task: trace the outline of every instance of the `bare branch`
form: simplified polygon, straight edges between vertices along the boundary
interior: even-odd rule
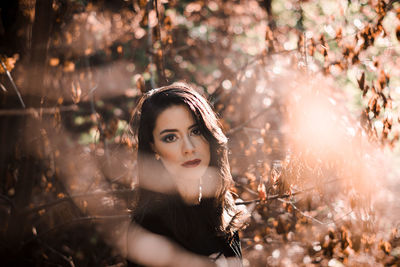
[[[284,203],[286,203],[290,205],[303,216],[309,219],[322,225],[334,224],[336,222],[343,219],[343,218],[348,216],[349,215],[354,211],[352,210],[339,218],[334,220],[329,220],[331,221],[324,222],[313,217],[300,210],[294,203],[293,201],[288,201],[281,198],[278,198],[278,200]]]
[[[304,191],[300,191],[290,194],[283,194],[281,195],[279,194],[267,196],[265,200],[259,198],[257,199],[246,201],[237,202],[234,204],[239,205],[246,205],[254,203],[261,203],[265,202],[269,200],[273,200],[281,198],[288,198],[295,195],[300,194],[306,192]]]
[[[161,70],[159,73],[161,74],[162,82],[162,83],[164,83],[159,85],[163,85],[167,82],[165,70],[165,61],[163,45],[161,38],[161,16],[160,16],[158,7],[159,3],[157,0],[153,0],[155,1],[155,9],[158,21],[157,30],[157,38],[160,44],[161,53],[161,57],[160,64]]]
[[[289,198],[289,197],[304,193],[316,189],[316,187],[310,187],[296,192],[284,194],[279,194],[267,196],[268,197],[264,200],[260,199],[260,198],[252,200],[247,201],[243,201],[235,203],[237,205],[246,205],[254,203],[260,203],[265,202],[269,200],[275,200],[281,198]],[[338,179],[333,179],[326,182],[323,184],[326,185],[343,179],[341,178],[336,178]]]
[[[0,88],[1,88],[3,92],[8,92],[4,85],[1,83],[0,84]]]
[[[23,108],[25,108],[26,107],[21,95],[17,87],[16,86],[12,77],[6,66],[1,58],[0,59],[0,63],[3,68],[15,91],[20,101]]]
[[[130,194],[133,192],[130,188],[125,190],[115,190],[111,191],[95,192],[91,192],[79,194],[72,195],[61,198],[41,205],[31,208],[25,209],[23,212],[27,213],[36,212],[43,209],[56,205],[65,201],[67,201],[78,198],[89,197],[100,196],[113,195]]]
[[[308,57],[307,53],[308,55],[307,51],[308,47],[307,46],[307,37],[305,32],[303,33],[304,43],[303,41],[304,45],[304,57],[306,70],[307,74],[309,69],[308,64]]]
[[[148,17],[147,30],[147,45],[153,49],[153,38],[152,29],[150,26],[150,12],[153,1],[148,1],[146,5],[146,13]],[[154,79],[155,74],[154,73],[154,69],[153,71],[151,67],[150,69],[151,73],[150,78],[150,82],[151,88],[156,88],[156,85]],[[151,54],[149,57],[150,66],[154,61],[154,56]]]
[[[263,109],[255,115],[240,125],[230,130],[226,133],[226,137],[227,135],[228,137],[238,132],[248,125],[248,124],[262,115],[269,110],[269,108],[265,108]]]
[[[48,245],[42,241],[39,238],[37,239],[40,244],[44,246],[51,251],[62,258],[66,261],[68,262],[71,267],[75,267],[75,265],[72,259],[72,257],[68,257],[64,255],[58,251]]]
[[[284,203],[285,203],[289,204],[303,216],[309,219],[322,225],[323,225],[327,224],[303,212],[296,206],[294,204],[292,201],[287,201],[281,198],[278,198],[278,200]],[[329,223],[331,223],[330,221]]]
[[[126,214],[128,215],[118,215],[98,216],[91,216],[75,218],[71,220],[57,225],[52,228],[49,229],[40,233],[38,233],[27,240],[21,243],[21,247],[22,247],[31,242],[60,228],[71,224],[81,222],[88,221],[92,221],[113,220],[117,220],[129,219],[130,215]]]
[[[79,106],[75,105],[68,105],[70,106],[65,106],[46,108],[37,108],[17,109],[10,109],[0,110],[0,116],[32,116],[37,117],[41,114],[54,114],[60,112],[73,111],[77,111]]]
[[[1,199],[8,203],[11,207],[13,210],[15,207],[15,206],[12,200],[5,195],[1,194],[0,195],[0,199]]]

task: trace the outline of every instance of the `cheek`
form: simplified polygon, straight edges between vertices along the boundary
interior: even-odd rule
[[[167,146],[160,146],[158,150],[158,152],[162,159],[165,161],[172,162],[170,163],[176,162],[179,160],[178,157],[179,148],[175,145],[171,145],[171,144]]]
[[[179,151],[179,147],[177,143],[167,144],[159,142],[160,143],[156,143],[156,149],[158,153],[161,157],[161,161],[166,170],[172,174],[176,174],[176,168],[177,170],[179,163],[180,165]]]
[[[164,167],[167,171],[169,173],[174,176],[179,175],[181,172],[180,160],[177,155],[178,155],[176,152],[174,153],[175,150],[171,149],[164,153],[160,153],[161,159],[161,161]]]

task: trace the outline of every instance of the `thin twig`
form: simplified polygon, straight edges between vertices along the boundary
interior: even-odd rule
[[[278,198],[278,200],[284,203],[286,203],[290,205],[303,216],[322,225],[334,224],[336,222],[351,214],[353,212],[352,210],[349,212],[345,214],[339,218],[334,220],[329,220],[331,221],[324,222],[313,217],[300,210],[292,201],[288,201],[280,198]]]
[[[166,80],[165,67],[165,62],[164,51],[162,42],[161,37],[161,17],[159,13],[158,6],[158,2],[157,0],[153,0],[155,1],[155,9],[157,17],[158,22],[158,26],[157,37],[160,43],[161,55],[161,66],[162,70],[161,70],[163,82],[163,83],[168,81]]]
[[[246,70],[254,64],[258,62],[259,60],[263,60],[266,57],[274,55],[284,54],[288,54],[293,52],[297,52],[297,49],[291,49],[289,50],[283,50],[266,53],[262,52],[258,54],[253,56],[250,60],[247,59],[245,63],[235,72],[239,73],[236,76],[236,81],[238,82],[234,83],[234,86],[228,91],[233,92],[239,88],[240,88],[242,82],[241,80]],[[212,105],[218,102],[220,98],[220,95],[216,96],[218,92],[218,90],[211,94],[212,101]]]
[[[241,130],[251,122],[259,117],[269,110],[269,108],[264,108],[258,113],[240,125],[230,130],[225,134],[228,136],[230,136],[240,131]]]
[[[307,37],[305,31],[303,34],[304,42],[303,41],[304,46],[303,44],[304,48],[304,56],[306,71],[308,74],[308,65],[307,50]]]
[[[46,108],[36,108],[16,109],[8,109],[0,110],[0,116],[39,116],[39,114],[54,114],[60,112],[73,111],[77,111],[79,106],[75,105],[68,105],[70,106],[65,106]]]
[[[285,194],[279,195],[281,194],[272,195],[268,196],[264,199],[260,199],[260,198],[252,200],[246,201],[237,202],[234,204],[239,205],[248,205],[254,203],[260,203],[265,202],[269,200],[273,200],[281,198],[286,198],[302,193],[306,192],[304,191],[300,191],[290,194]]]
[[[71,267],[75,267],[75,265],[72,259],[72,257],[68,257],[64,255],[60,252],[51,247],[42,241],[38,238],[37,240],[40,244],[44,246],[51,251],[62,258],[66,261],[68,262]]]
[[[152,1],[148,1],[146,7],[147,14],[148,18],[147,29],[147,41],[148,47],[154,48],[153,47],[153,36],[151,31],[152,29],[150,26],[150,14],[151,4],[154,2]],[[151,72],[150,78],[150,82],[151,88],[156,88],[156,85],[154,79],[154,72],[153,68],[150,67],[150,74]],[[150,64],[148,65],[152,65],[154,60],[152,54],[150,54],[149,59]]]
[[[101,134],[100,135],[99,140],[101,140],[101,137],[105,135],[104,134],[102,128],[101,123],[98,116],[97,115],[94,96],[96,90],[97,90],[98,86],[98,82],[97,80],[95,84],[93,81],[93,75],[90,75],[89,78],[90,85],[94,84],[94,86],[90,89],[88,93],[90,101],[90,107],[91,113],[95,120],[97,126],[97,130],[95,135],[93,138],[93,143],[95,144],[95,148],[96,149],[92,150],[93,155],[97,149],[97,145],[96,141],[97,133]],[[91,73],[91,67],[88,58],[85,58],[85,63],[88,73]],[[104,140],[104,150],[107,158],[108,160],[108,148],[106,140]],[[91,187],[94,183],[94,177],[86,189],[86,192],[90,190]]]
[[[14,210],[15,206],[12,200],[8,197],[2,194],[0,194],[0,199],[4,200],[6,202],[10,205],[13,210]]]
[[[114,195],[129,194],[133,192],[131,189],[126,189],[124,190],[117,190],[98,192],[90,192],[72,195],[67,196],[47,203],[31,208],[25,209],[23,212],[29,213],[38,211],[58,204],[73,199],[87,197],[91,197],[109,195]]]
[[[256,133],[261,134],[262,130],[263,129],[251,127],[244,127],[243,130],[247,133]],[[281,134],[284,132],[281,130],[275,130],[267,129],[269,130],[265,133],[272,134]],[[287,132],[286,130],[285,134]]]
[[[95,120],[97,126],[97,130],[99,134],[99,140],[101,141],[104,136],[104,132],[102,128],[101,122],[97,113],[96,110],[94,99],[94,94],[96,87],[97,89],[97,84],[94,88],[94,90],[90,90],[89,97],[90,95],[90,104],[92,116],[96,119]],[[107,160],[107,162],[109,162],[108,157],[108,146],[106,140],[104,140],[104,152],[106,156]],[[94,177],[86,188],[86,192],[90,190],[95,181]],[[97,149],[97,145],[96,141],[97,133],[93,138],[93,142],[95,145],[95,149],[91,152],[94,154]]]
[[[43,236],[48,234],[57,229],[65,226],[70,224],[87,221],[115,220],[128,219],[130,218],[130,215],[126,214],[128,215],[118,215],[98,216],[91,216],[75,218],[71,220],[57,225],[52,228],[37,234],[36,235],[21,243],[21,247],[22,247],[31,242]]]
[[[178,53],[184,51],[191,49],[193,47],[189,45],[182,45],[182,46],[174,48],[174,52],[175,50],[176,54],[180,54]]]
[[[8,92],[4,85],[1,83],[0,82],[0,87],[3,91],[4,92]]]
[[[236,186],[240,186],[241,187],[248,192],[254,195],[258,195],[259,194],[255,191],[247,187],[242,184],[236,184]]]
[[[322,225],[328,224],[326,223],[325,223],[307,214],[302,211],[295,205],[294,204],[293,202],[284,200],[285,199],[279,198],[278,199],[278,200],[284,203],[285,203],[289,204],[303,216]]]
[[[13,79],[11,75],[6,66],[1,58],[0,59],[0,63],[3,68],[4,69],[6,74],[12,85],[20,101],[23,108],[25,108],[26,107],[21,95],[16,85],[15,84]]]
[[[281,198],[286,198],[300,194],[310,191],[314,190],[317,188],[314,186],[312,187],[306,188],[306,189],[291,193],[283,194],[270,195],[263,199],[260,198],[246,201],[243,201],[235,203],[237,205],[248,205],[254,203],[258,203],[265,202],[269,200],[275,200]],[[343,178],[336,178],[338,179],[333,179],[326,182],[323,184],[325,185],[338,181],[343,180]]]

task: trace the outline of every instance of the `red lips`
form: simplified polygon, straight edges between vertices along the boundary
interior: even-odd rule
[[[195,159],[193,160],[184,162],[182,165],[184,167],[191,168],[196,167],[200,164],[201,160],[199,159]]]

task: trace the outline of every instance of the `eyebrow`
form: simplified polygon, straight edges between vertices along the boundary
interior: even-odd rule
[[[160,135],[164,134],[164,133],[177,132],[179,131],[176,129],[166,129],[162,130],[159,134]],[[190,129],[198,125],[196,124],[198,123],[196,123],[192,125],[187,129]]]

